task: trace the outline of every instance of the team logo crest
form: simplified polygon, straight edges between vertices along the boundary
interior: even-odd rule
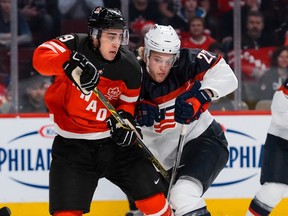
[[[121,93],[118,87],[114,87],[116,88],[109,88],[106,95],[109,100],[117,99]]]

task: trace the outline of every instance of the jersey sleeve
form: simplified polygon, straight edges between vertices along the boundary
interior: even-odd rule
[[[63,43],[58,39],[55,39],[45,42],[36,48],[33,54],[33,66],[37,71],[43,75],[49,76],[56,75],[60,75],[64,74],[64,71],[62,67],[63,63],[67,61],[69,58],[71,52],[65,44]]]
[[[217,99],[225,96],[231,93],[237,89],[238,85],[238,81],[234,73],[230,67],[222,57],[220,57],[219,61],[216,62],[212,67],[208,69],[203,78],[202,86],[201,89],[209,89],[213,91],[214,95],[215,96],[211,98],[213,99]]]
[[[212,100],[218,99],[234,91],[238,86],[238,81],[234,73],[231,68],[221,56],[214,53],[199,49],[183,49],[183,59],[181,59],[181,54],[179,62],[182,71],[184,67],[184,72],[188,74],[190,80],[197,80],[201,81],[201,89],[210,89],[213,93]]]
[[[134,115],[134,113],[136,102],[139,96],[140,89],[135,89],[131,91],[129,91],[130,95],[131,96],[128,96],[124,94],[121,95],[119,99],[120,104],[119,105],[117,108],[117,110],[123,110],[130,113],[133,117]]]

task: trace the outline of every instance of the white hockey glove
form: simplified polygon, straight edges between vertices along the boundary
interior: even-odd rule
[[[75,51],[73,51],[70,57],[70,60],[66,62],[63,64],[63,68],[66,74],[71,81],[80,89],[83,94],[88,95],[89,95],[92,90],[96,87],[99,81],[100,75],[98,71],[94,65],[82,54]]]

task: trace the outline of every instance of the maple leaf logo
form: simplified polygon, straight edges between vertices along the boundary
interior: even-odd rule
[[[118,98],[121,93],[118,87],[114,87],[116,88],[109,88],[106,95],[109,100],[118,99]]]

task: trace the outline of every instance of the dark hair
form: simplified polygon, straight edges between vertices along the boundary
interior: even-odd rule
[[[278,60],[277,60],[279,56],[282,52],[286,50],[287,51],[288,51],[288,47],[286,46],[280,46],[276,48],[272,54],[270,60],[271,58],[271,67],[276,67],[280,66],[278,64]]]
[[[190,25],[193,21],[197,20],[201,21],[204,27],[205,27],[205,22],[204,18],[198,16],[195,16],[191,17],[188,21],[188,23],[189,27]]]
[[[246,21],[246,25],[248,21],[248,18],[252,16],[257,17],[261,17],[264,23],[265,18],[264,15],[261,11],[249,11],[247,15]]]

